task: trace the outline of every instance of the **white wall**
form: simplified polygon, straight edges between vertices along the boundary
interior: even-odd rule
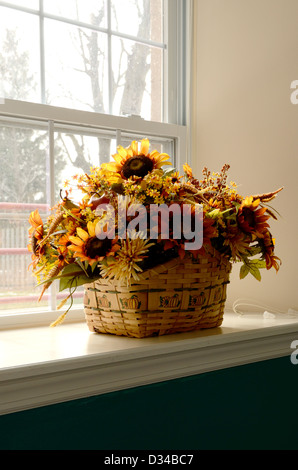
[[[298,105],[293,105],[290,100],[290,85],[293,80],[298,80],[298,0],[194,0],[196,29],[194,49],[195,80],[193,118],[192,167],[198,176],[206,165],[213,171],[219,171],[224,163],[230,163],[230,180],[237,181],[242,196],[275,190],[281,186],[286,187],[273,202],[275,208],[281,213],[282,217],[278,222],[272,221],[272,233],[276,240],[276,255],[283,259],[280,272],[262,270],[262,281],[258,282],[250,275],[243,280],[239,279],[239,265],[234,265],[228,292],[228,307],[237,298],[246,297],[285,311],[291,308],[298,310],[298,116]]]

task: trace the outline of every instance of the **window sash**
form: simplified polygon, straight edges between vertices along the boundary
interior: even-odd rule
[[[11,126],[47,130],[48,134],[48,162],[49,206],[56,204],[55,198],[54,133],[66,131],[99,137],[115,137],[117,146],[130,136],[139,139],[146,137],[157,140],[162,143],[173,142],[173,153],[171,157],[173,165],[181,171],[182,165],[186,160],[187,127],[172,124],[148,121],[136,116],[126,117],[121,117],[84,111],[79,111],[61,108],[40,104],[6,100],[0,106],[0,124]],[[56,286],[54,282],[49,291],[50,297],[50,305],[48,310],[40,310],[34,314],[27,310],[19,314],[15,311],[6,311],[0,315],[1,326],[9,327],[25,323],[29,324],[32,319],[40,325],[53,320],[62,312],[57,311],[56,296]],[[83,319],[83,311],[76,304],[69,313],[70,322],[78,318]]]
[[[54,123],[55,130],[63,131],[63,129],[69,131],[81,132],[85,135],[97,135],[101,133],[112,132],[116,132],[117,145],[121,144],[121,132],[143,137],[169,138],[174,140],[175,144],[174,152],[175,158],[175,166],[181,170],[181,164],[188,160],[186,153],[187,145],[187,133],[186,126],[145,120],[138,116],[129,116],[125,117],[57,107],[41,104],[5,99],[0,106],[0,122],[6,123],[10,123],[10,125],[31,127],[47,130],[50,122]]]
[[[108,4],[108,23],[107,27],[101,27],[94,25],[45,12],[43,6],[43,0],[39,0],[39,10],[32,9],[23,6],[10,4],[4,1],[0,0],[0,7],[6,7],[10,9],[34,15],[39,18],[40,69],[40,103],[46,104],[46,83],[45,60],[45,38],[44,23],[47,19],[69,24],[77,27],[81,27],[106,34],[108,39],[108,45],[109,93],[109,113],[112,113],[112,87],[111,76],[112,78],[111,38],[114,37],[131,40],[136,43],[158,48],[163,51],[163,95],[162,112],[163,122],[171,122],[179,124],[183,124],[183,113],[181,113],[181,98],[183,94],[183,84],[179,77],[184,71],[184,67],[179,67],[178,63],[183,60],[184,54],[180,53],[184,43],[183,37],[185,29],[184,24],[185,17],[184,13],[185,7],[185,0],[163,0],[164,18],[164,38],[168,38],[167,42],[159,42],[142,38],[117,31],[112,29],[111,24],[111,1],[107,0]]]

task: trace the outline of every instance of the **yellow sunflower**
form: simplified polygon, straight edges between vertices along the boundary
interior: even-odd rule
[[[112,239],[107,237],[103,239],[99,239],[96,235],[97,231],[96,227],[98,220],[92,222],[88,222],[87,227],[87,231],[78,226],[77,231],[77,236],[69,236],[69,240],[73,243],[67,247],[72,253],[83,261],[88,261],[90,266],[99,261],[103,260],[105,256],[111,255],[120,248],[117,244],[117,239]]]
[[[115,162],[105,163],[101,164],[101,169],[115,173],[125,179],[135,176],[142,178],[152,170],[161,168],[163,165],[170,164],[169,159],[169,155],[165,153],[160,153],[156,150],[149,153],[149,139],[142,139],[140,143],[140,149],[137,141],[133,141],[129,147],[125,148],[118,146],[118,153],[113,155]]]
[[[269,226],[267,222],[270,216],[265,215],[267,208],[263,207],[258,208],[260,201],[260,199],[253,200],[252,196],[245,198],[240,207],[238,213],[237,217],[238,223],[241,229],[246,233],[250,233],[262,238],[264,233]]]

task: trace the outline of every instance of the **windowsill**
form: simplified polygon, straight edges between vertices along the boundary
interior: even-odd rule
[[[298,338],[298,316],[278,315],[273,318],[264,318],[262,314],[253,314],[237,315],[226,311],[222,326],[218,328],[180,334],[140,339],[90,333],[84,322],[68,323],[55,328],[44,326],[1,331],[0,348],[0,415],[27,409],[153,383],[284,356],[292,354],[291,343]]]

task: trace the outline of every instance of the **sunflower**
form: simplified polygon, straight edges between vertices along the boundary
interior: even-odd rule
[[[107,237],[103,239],[99,239],[96,235],[96,227],[98,220],[93,221],[95,222],[88,222],[87,227],[87,231],[78,226],[77,231],[77,236],[69,236],[69,240],[73,243],[67,247],[72,253],[83,261],[88,261],[88,264],[91,266],[96,262],[100,261],[106,256],[112,255],[120,247],[117,244],[117,239],[113,239],[109,238],[107,233]]]
[[[37,254],[37,242],[41,240],[43,237],[43,222],[40,216],[38,209],[37,209],[29,215],[29,222],[31,226],[28,230],[30,241],[29,245],[27,247],[29,251],[33,252],[33,256]]]
[[[149,139],[142,139],[139,150],[138,141],[133,141],[129,147],[125,148],[118,146],[118,153],[113,155],[115,162],[103,163],[100,168],[105,171],[109,171],[115,173],[120,177],[127,179],[132,176],[136,176],[142,178],[152,170],[161,168],[164,164],[171,164],[168,162],[169,156],[165,153],[160,153],[156,150],[149,153]]]
[[[131,278],[139,281],[139,274],[142,270],[138,263],[143,261],[148,250],[153,244],[149,240],[137,237],[124,240],[123,239],[121,248],[114,259],[107,260],[107,264],[101,266],[101,275],[109,280],[120,281],[129,284]]]
[[[238,223],[243,232],[248,233],[254,234],[258,237],[262,238],[264,233],[269,226],[267,220],[271,217],[265,214],[267,208],[263,207],[258,208],[260,201],[260,199],[253,200],[252,196],[246,197],[240,206],[237,216]]]
[[[66,233],[62,235],[59,240],[58,243],[59,246],[63,248],[62,249],[66,250],[72,243],[70,240],[70,238],[71,234],[67,233]]]
[[[274,255],[274,247],[275,241],[272,237],[270,232],[267,230],[264,234],[263,238],[260,241],[262,248],[262,249],[266,263],[266,269],[268,270],[274,267],[277,272],[281,266],[279,264],[281,259]]]
[[[41,258],[44,253],[44,248],[39,246],[39,242],[42,240],[44,231],[43,222],[40,216],[38,209],[34,210],[36,211],[30,213],[29,220],[30,226],[28,230],[29,236],[29,243],[27,246],[28,251],[32,252],[31,258],[32,262],[29,264],[28,269],[32,268],[33,272],[36,270],[40,262]]]

